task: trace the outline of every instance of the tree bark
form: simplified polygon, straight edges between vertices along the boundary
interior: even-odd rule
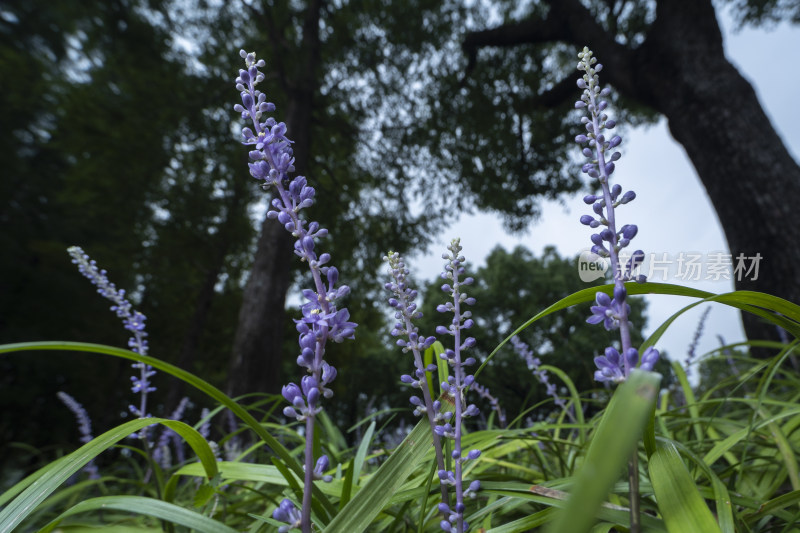
[[[292,236],[275,220],[265,218],[262,223],[253,265],[245,287],[235,337],[228,379],[227,392],[233,396],[257,392],[279,393],[282,385],[281,369],[283,358],[281,347],[286,327],[285,299],[291,282],[290,267],[294,257]],[[320,55],[319,25],[322,0],[312,0],[305,12],[301,50],[291,52],[293,72],[284,71],[285,63],[277,62],[278,74],[288,94],[285,118],[287,137],[293,141],[296,174],[305,174],[309,167],[311,148],[311,127],[314,98],[320,84],[317,73]],[[268,32],[277,56],[290,55],[284,48],[288,45],[274,32]],[[263,14],[267,29],[274,26],[267,8]]]
[[[797,268],[800,263],[800,249],[782,244],[800,241],[800,226],[792,223],[792,208],[800,203],[800,167],[789,153],[764,112],[752,87],[725,57],[721,32],[711,0],[658,0],[656,7],[656,19],[648,30],[644,43],[637,48],[629,48],[617,41],[598,24],[579,0],[551,0],[549,14],[543,19],[531,19],[509,25],[510,31],[500,38],[502,27],[467,35],[462,46],[472,59],[478,48],[485,46],[510,46],[526,43],[566,42],[580,48],[589,44],[605,67],[602,76],[623,95],[655,109],[667,118],[671,134],[685,149],[707,191],[724,230],[734,267],[740,255],[748,259],[760,255],[758,278],[753,280],[753,274],[734,280],[737,290],[755,290],[775,295],[796,303],[800,302],[800,283]],[[745,331],[750,340],[779,338],[776,327],[744,312]],[[545,101],[553,102],[554,94],[545,94]],[[575,92],[563,98],[575,99]]]
[[[755,290],[782,297],[795,303],[800,302],[799,252],[797,247],[783,244],[800,242],[800,226],[793,223],[793,211],[800,201],[800,168],[788,151],[764,112],[751,85],[725,57],[720,29],[710,0],[691,2],[672,0],[659,2],[656,21],[640,54],[643,76],[639,78],[644,101],[650,103],[667,117],[671,134],[685,149],[706,189],[724,230],[734,264],[738,256],[753,257],[758,253],[762,257],[757,280],[748,275],[734,281],[737,290]],[[769,339],[778,340],[776,328],[748,313],[743,313],[745,328],[749,340]]]

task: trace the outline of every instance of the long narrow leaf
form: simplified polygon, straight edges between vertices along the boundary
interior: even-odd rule
[[[660,512],[663,517],[669,533],[701,532],[706,533],[721,532],[719,527],[706,503],[700,495],[696,485],[676,449],[671,443],[659,442],[655,453],[650,457],[648,465],[651,480]]]
[[[177,431],[191,436],[191,432],[197,433],[193,428],[180,422],[155,418],[131,420],[102,434],[73,452],[45,466],[35,480],[0,512],[0,533],[9,533],[31,513],[46,498],[71,476],[102,452],[133,433],[155,423],[161,423]],[[187,441],[198,455],[205,469],[206,475],[213,477],[217,471],[214,456],[204,439],[198,434],[199,440],[191,437]]]
[[[558,513],[554,522],[549,529],[552,533],[579,533],[588,531],[592,526],[602,503],[619,477],[623,468],[633,453],[646,425],[657,394],[661,378],[658,373],[634,371],[625,382],[616,391],[592,439],[584,465],[580,469],[565,509]]]
[[[156,358],[139,354],[135,352],[110,346],[88,343],[57,341],[35,342],[0,345],[0,355],[10,353],[24,351],[72,351],[113,356],[135,361],[143,362],[162,372],[169,374],[189,384],[229,409],[249,427],[284,463],[300,477],[303,478],[303,468],[300,464],[281,443],[266,431],[262,425],[246,410],[235,401],[218,389],[204,380],[182,369]],[[335,507],[315,485],[313,489],[314,498],[322,504],[331,514],[335,512]]]
[[[65,518],[81,513],[106,511],[110,509],[155,517],[159,519],[189,528],[202,533],[237,533],[237,531],[216,520],[164,501],[138,496],[105,496],[82,501],[63,513],[39,532],[42,533],[49,533]]]

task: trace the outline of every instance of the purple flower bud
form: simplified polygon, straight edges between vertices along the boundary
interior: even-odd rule
[[[635,225],[630,224],[622,226],[622,233],[623,237],[629,240],[635,237],[638,231],[638,227]]]
[[[593,222],[596,220],[591,216],[589,215],[581,215],[580,220],[581,224],[589,226]]]
[[[639,358],[638,350],[632,347],[627,349],[625,353],[625,357],[628,368],[632,368],[636,366]]]
[[[626,288],[622,285],[617,284],[619,285],[615,285],[613,293],[614,293],[614,299],[618,305],[625,301],[627,294]]]
[[[282,394],[285,399],[290,403],[294,403],[295,398],[303,395],[300,389],[295,383],[290,383],[282,387]]]
[[[605,357],[607,361],[613,365],[618,366],[621,360],[619,352],[615,348],[611,347],[607,347],[605,351]]]
[[[314,408],[317,406],[320,396],[320,392],[318,388],[314,387],[315,388],[310,389],[307,395],[307,399],[309,407]]]
[[[652,371],[658,361],[660,356],[659,351],[652,347],[648,347],[645,351],[642,356],[641,369],[643,370]]]

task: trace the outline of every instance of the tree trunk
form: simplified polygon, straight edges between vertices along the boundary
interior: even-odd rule
[[[800,302],[799,248],[784,244],[800,242],[800,226],[793,223],[795,206],[800,205],[800,166],[794,161],[764,112],[751,85],[725,57],[720,29],[710,0],[686,1],[659,1],[656,20],[640,53],[639,64],[642,99],[667,116],[670,131],[676,140],[684,147],[707,191],[724,230],[734,264],[740,255],[746,258],[760,257],[758,276],[734,276],[736,289],[755,290],[782,297],[795,303]],[[779,339],[776,327],[744,312],[745,329],[749,339]]]
[[[294,257],[292,236],[275,220],[264,218],[252,268],[245,288],[235,336],[227,389],[232,396],[256,392],[279,393],[283,383],[281,373],[283,357],[281,347],[286,327],[285,298],[290,285],[290,267]],[[319,23],[322,0],[312,0],[304,13],[302,50],[292,52],[293,61],[289,67],[277,60],[279,75],[288,94],[284,121],[287,126],[287,137],[292,140],[296,173],[302,175],[308,170],[311,151],[311,129],[313,101],[319,85],[317,70],[319,62]],[[285,53],[279,50],[287,45],[273,32],[268,32],[278,54]],[[267,29],[273,26],[269,12],[265,11],[264,16]],[[279,109],[273,116],[280,122]],[[290,73],[285,71],[283,67],[295,69]]]
[[[284,336],[285,316],[285,299],[289,284],[290,261],[293,256],[291,235],[276,221],[265,218],[263,221],[252,268],[244,290],[238,325],[235,336],[228,383],[228,393],[232,396],[255,392],[279,392],[281,384],[281,344]]]

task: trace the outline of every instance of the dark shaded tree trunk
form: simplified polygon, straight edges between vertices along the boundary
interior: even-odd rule
[[[286,326],[285,298],[291,282],[290,267],[294,257],[292,236],[275,220],[264,218],[252,267],[244,291],[234,343],[226,392],[233,396],[256,392],[279,393],[282,385],[281,369],[283,358],[281,347]],[[284,121],[287,126],[287,137],[293,141],[296,173],[302,175],[306,173],[311,152],[311,125],[314,100],[319,84],[317,73],[320,52],[319,25],[322,0],[313,0],[307,8],[303,24],[303,39],[301,50],[290,53],[284,49],[288,46],[275,31],[268,10],[261,14],[276,53],[275,65],[288,98]],[[288,65],[279,60],[281,56],[292,57],[292,62]],[[273,115],[280,121],[280,109]]]
[[[281,345],[285,326],[285,298],[289,285],[292,242],[291,235],[276,221],[265,218],[262,225],[253,265],[245,288],[236,331],[228,381],[228,393],[233,396],[254,392],[275,392],[280,390]]]
[[[511,46],[524,43],[567,42],[579,47],[589,45],[605,67],[602,76],[626,97],[641,102],[666,116],[672,136],[684,147],[709,195],[724,230],[734,264],[740,255],[748,259],[760,254],[758,277],[752,280],[753,274],[734,280],[737,290],[754,290],[776,295],[796,303],[800,301],[800,248],[783,244],[800,242],[800,226],[793,223],[793,208],[800,203],[800,166],[794,161],[764,112],[751,85],[725,57],[720,27],[711,0],[658,0],[655,19],[642,45],[634,50],[619,43],[598,24],[578,0],[549,1],[550,11],[545,19],[531,19],[515,24],[468,35],[463,46],[474,61],[476,48],[484,46]],[[745,312],[744,320],[747,335],[750,340],[779,338],[775,327]],[[574,75],[541,98],[549,104],[575,98]],[[670,206],[664,206],[666,218],[671,213]]]
[[[800,226],[793,223],[795,206],[800,203],[800,167],[791,156],[764,112],[751,85],[724,56],[721,34],[711,2],[673,2],[659,2],[658,17],[641,52],[642,92],[650,103],[667,117],[672,136],[682,144],[702,180],[722,225],[735,265],[737,257],[762,257],[757,279],[745,275],[735,282],[737,290],[755,290],[782,297],[795,303],[800,302],[800,254],[797,247],[785,244],[800,242]],[[777,328],[747,313],[743,313],[748,339],[777,339]]]

